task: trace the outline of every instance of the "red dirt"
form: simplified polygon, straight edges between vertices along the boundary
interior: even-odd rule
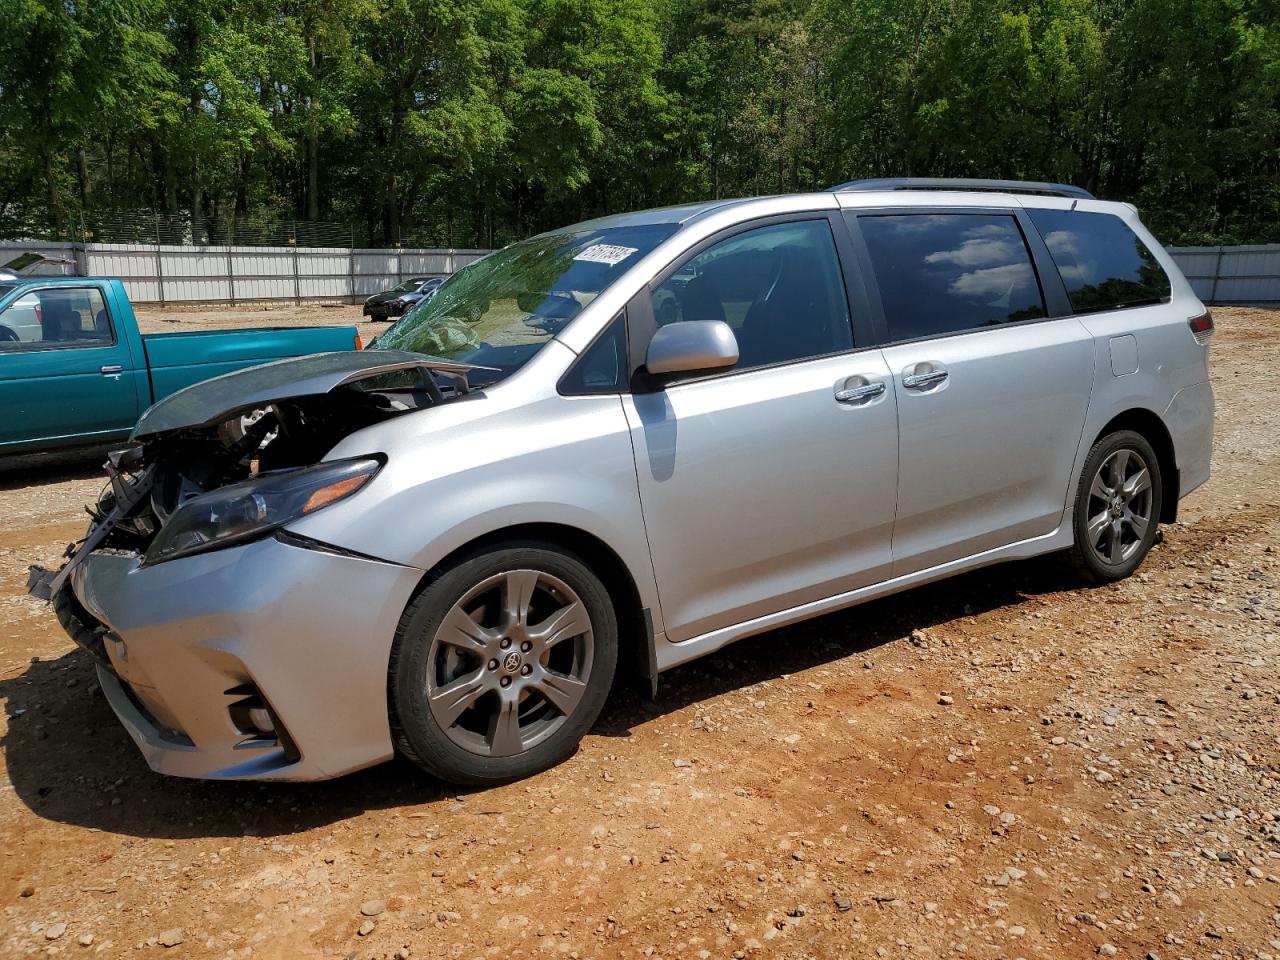
[[[44,606],[22,596],[27,562],[49,562],[85,525],[80,508],[99,488],[96,459],[33,461],[0,475],[0,682],[4,783],[0,789],[0,956],[171,954],[178,957],[824,957],[1085,958],[1115,947],[1118,957],[1263,957],[1280,953],[1280,736],[1280,378],[1280,312],[1222,308],[1212,355],[1219,414],[1213,481],[1192,496],[1138,575],[1116,586],[1082,589],[1050,559],[1005,565],[746,641],[664,677],[656,705],[620,690],[574,759],[543,775],[503,788],[460,795],[396,763],[329,783],[281,786],[189,782],[152,775],[97,691],[87,658],[72,647]],[[386,902],[362,937],[362,903]],[[342,322],[318,307],[312,322]]]

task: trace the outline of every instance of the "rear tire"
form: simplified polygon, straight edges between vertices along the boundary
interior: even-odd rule
[[[389,672],[390,720],[399,752],[430,774],[456,784],[486,787],[533,775],[570,757],[603,708],[616,668],[618,640],[616,617],[607,589],[579,558],[550,544],[521,541],[477,552],[436,575],[406,608],[395,637]]]
[[[1089,452],[1079,481],[1072,513],[1074,540],[1070,555],[1073,566],[1090,583],[1112,582],[1129,576],[1138,568],[1156,540],[1162,505],[1163,489],[1159,461],[1149,442],[1136,431],[1122,430],[1101,437]]]

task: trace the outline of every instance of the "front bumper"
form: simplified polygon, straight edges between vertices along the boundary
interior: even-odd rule
[[[154,771],[170,775],[211,779],[314,780],[338,776],[391,758],[393,751],[387,711],[387,669],[396,624],[422,574],[416,569],[272,538],[142,568],[136,556],[96,552],[72,573],[71,586],[82,605],[109,629],[103,645],[110,664],[97,667],[104,694]],[[248,690],[260,695],[275,721],[276,736],[250,735],[238,724],[232,705],[243,701]]]
[[[402,315],[405,309],[403,306],[394,306],[384,303],[377,304],[366,304],[363,309],[363,316],[367,316],[373,319],[385,319],[389,317]]]

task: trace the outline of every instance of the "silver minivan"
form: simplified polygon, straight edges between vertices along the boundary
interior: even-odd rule
[[[1214,410],[1206,362],[1212,318],[1133,208],[1054,184],[895,180],[853,182],[822,193],[704,203],[609,217],[520,241],[459,273],[364,352],[288,360],[199,383],[154,405],[107,467],[112,481],[88,534],[61,572],[32,570],[32,592],[51,599],[66,630],[94,655],[107,699],[157,772],[203,778],[296,780],[334,777],[402,754],[447,781],[484,786],[531,774],[571,756],[622,670],[648,678],[750,635],[988,564],[1061,550],[1090,582],[1132,574],[1186,494],[1208,479]]]

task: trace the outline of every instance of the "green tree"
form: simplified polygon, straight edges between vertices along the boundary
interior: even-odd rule
[[[41,220],[65,233],[74,215],[115,206],[190,210],[197,238],[210,236],[210,224],[257,215],[355,221],[370,242],[441,242],[491,245],[605,212],[706,198],[812,189],[859,176],[919,175],[1008,177],[1075,181],[1105,197],[1136,201],[1165,242],[1280,240],[1280,23],[1272,0],[439,0],[3,0],[6,27],[0,49],[0,230]]]
[[[159,27],[165,13],[158,0],[90,0],[80,3],[57,0],[8,0],[5,6],[5,28],[0,34],[0,124],[14,132],[11,143],[19,173],[33,196],[42,191],[56,232],[66,232],[69,187],[75,182],[79,195],[72,202],[78,207],[91,201],[92,189],[86,150],[93,134],[107,117],[143,130],[155,127],[173,106],[172,77],[163,63],[168,48]]]

